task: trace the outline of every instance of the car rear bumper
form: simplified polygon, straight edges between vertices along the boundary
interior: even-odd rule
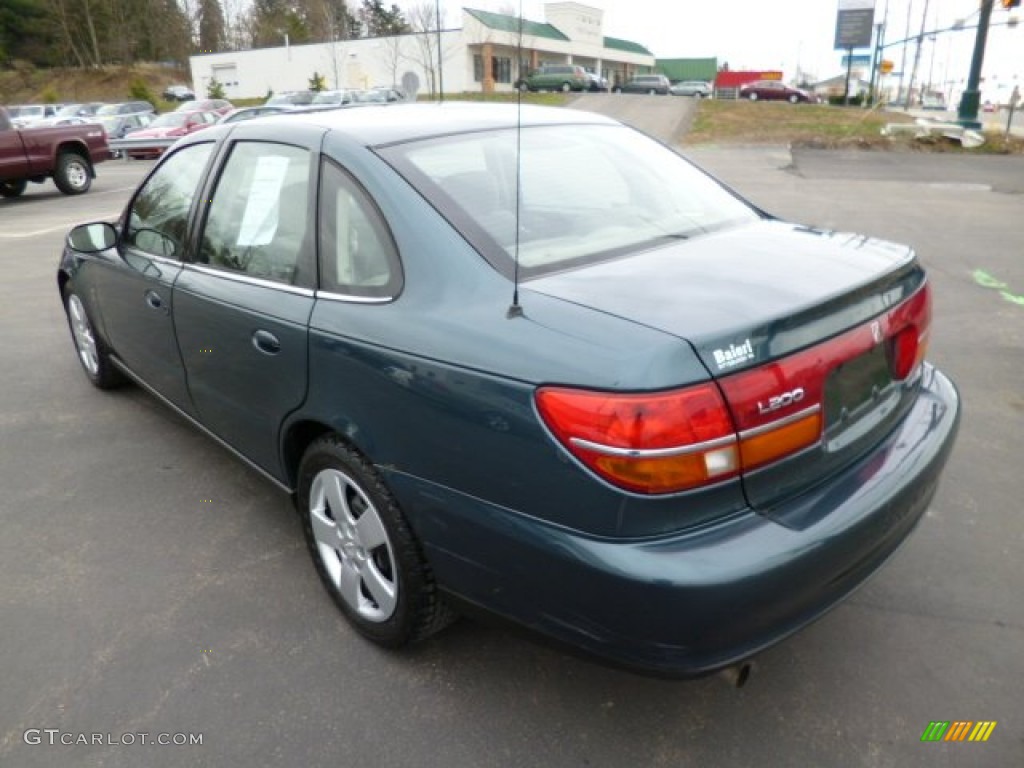
[[[899,547],[925,512],[959,429],[959,398],[951,381],[926,365],[921,394],[905,420],[869,454],[829,482],[763,515],[750,511],[702,529],[642,540],[601,540],[568,531],[391,470],[383,470],[422,539],[440,584],[460,599],[622,666],[665,676],[694,677],[742,661],[805,626],[850,594]]]

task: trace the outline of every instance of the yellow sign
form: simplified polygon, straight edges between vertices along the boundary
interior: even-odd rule
[[[882,74],[888,74],[892,72],[894,68],[894,63],[890,60],[882,60],[879,65],[879,69]]]

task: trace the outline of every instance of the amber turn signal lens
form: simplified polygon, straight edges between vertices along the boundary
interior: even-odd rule
[[[767,431],[745,438],[741,438],[740,451],[742,466],[744,471],[773,461],[812,445],[820,439],[822,428],[821,410],[818,410],[799,419]]]

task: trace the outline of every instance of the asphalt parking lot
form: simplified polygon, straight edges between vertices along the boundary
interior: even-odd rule
[[[638,677],[562,654],[500,629],[464,620],[413,652],[389,655],[350,632],[317,580],[289,502],[262,479],[134,387],[106,394],[91,388],[78,367],[56,292],[54,271],[64,232],[72,223],[112,216],[149,163],[106,163],[91,193],[66,199],[50,185],[32,186],[21,200],[0,200],[0,525],[0,766],[445,766],[894,766],[1018,766],[1024,764],[1024,564],[1024,519],[1018,503],[1024,489],[1024,266],[1022,165],[1017,157],[976,163],[915,155],[805,152],[761,148],[693,150],[691,157],[774,214],[819,226],[860,231],[914,244],[933,279],[935,306],[930,358],[958,382],[965,404],[960,438],[933,506],[905,547],[858,594],[817,623],[761,656],[748,686],[736,691],[717,678],[680,683]],[[922,733],[931,720],[997,721],[987,743],[921,743]],[[202,745],[107,744],[139,733],[201,735]],[[102,744],[62,746],[62,735],[102,734]],[[44,729],[58,729],[52,746]]]

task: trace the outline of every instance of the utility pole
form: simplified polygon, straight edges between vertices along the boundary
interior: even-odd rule
[[[911,95],[914,85],[920,60],[923,40],[927,22],[929,0],[925,0],[924,11],[922,17],[920,32],[917,38],[917,43],[911,76],[904,105],[904,108],[909,108],[911,104]]]
[[[994,0],[981,0],[981,6],[975,44],[967,87],[962,96],[958,111],[958,120],[964,127],[976,130],[981,128],[981,123],[977,120],[980,101],[980,81],[989,25],[994,4]]]
[[[901,93],[903,91],[905,71],[906,71],[906,61],[907,47],[906,43],[910,38],[910,27],[912,18],[913,0],[909,0],[907,10],[907,19],[905,31],[905,39],[902,50],[901,62],[897,95],[897,102]],[[907,107],[906,100],[903,105]]]

